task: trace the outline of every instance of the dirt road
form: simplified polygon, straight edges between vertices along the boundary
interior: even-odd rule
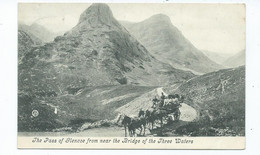
[[[115,110],[123,114],[125,114],[131,117],[135,117],[137,116],[140,109],[145,110],[149,109],[152,110],[152,100],[155,96],[159,96],[159,98],[163,92],[167,97],[168,94],[164,92],[163,88],[161,87],[144,94],[125,105]],[[180,117],[180,121],[176,122],[173,123],[165,126],[163,130],[163,133],[169,135],[169,136],[173,136],[173,132],[171,132],[180,126],[184,125],[196,119],[197,117],[197,111],[192,107],[182,102],[182,106],[180,108],[181,115]],[[78,133],[69,134],[72,136],[86,136],[101,137],[99,136],[108,137],[124,137],[124,128],[122,127],[108,127],[104,128],[96,128],[82,131]],[[159,136],[159,133],[162,133],[159,128],[158,128],[152,133],[150,133],[149,130],[146,130],[146,136]],[[159,127],[159,123],[156,126]],[[139,133],[138,130],[137,133]]]
[[[148,110],[152,110],[152,99],[156,96],[161,96],[162,92],[163,93],[167,96],[168,94],[164,92],[162,87],[155,89],[147,93],[142,95],[131,102],[115,110],[121,113],[125,114],[129,116],[137,116],[138,113],[140,109],[145,110],[150,109]],[[197,117],[197,111],[192,107],[184,103],[182,103],[182,107],[180,108],[181,114],[180,120],[189,122],[195,120]]]
[[[123,114],[125,114],[131,117],[136,117],[140,109],[146,110],[148,109],[152,110],[152,100],[155,96],[159,96],[159,98],[163,92],[167,97],[168,94],[163,91],[163,88],[158,88],[144,94],[125,105],[115,110]],[[96,137],[124,137],[124,128],[122,127],[115,126],[113,127],[109,127],[95,128],[82,131],[76,133],[64,132],[55,132],[50,134],[50,136],[59,135],[67,136]],[[163,130],[163,133],[168,133],[169,136],[173,136],[172,134],[172,130],[176,129],[176,128],[194,120],[197,118],[197,114],[196,110],[192,107],[184,103],[182,103],[182,107],[180,107],[181,117],[180,115],[180,120],[179,122],[175,122],[172,124],[165,126]],[[154,133],[150,133],[149,130],[146,130],[146,136],[159,136],[156,130],[154,130]],[[32,135],[41,135],[41,133],[37,133],[37,132]],[[25,133],[21,133],[22,135],[26,135]],[[157,126],[159,126],[158,123]],[[162,131],[157,131],[160,132]]]

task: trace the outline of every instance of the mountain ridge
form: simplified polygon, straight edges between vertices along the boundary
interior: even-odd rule
[[[245,49],[240,51],[234,55],[231,56],[223,62],[223,65],[229,67],[236,67],[240,66],[245,65],[245,58],[246,60],[245,55]]]
[[[208,58],[217,63],[221,65],[223,65],[223,63],[229,56],[230,58],[230,54],[226,53],[219,53],[206,50],[201,50]]]
[[[23,31],[30,35],[33,39],[37,40],[42,43],[41,44],[53,41],[56,36],[60,34],[58,33],[54,33],[50,31],[43,26],[36,23],[30,24],[32,25],[28,25],[21,23],[18,24],[18,29]]]
[[[168,16],[161,14],[157,14],[147,19],[137,23],[125,22],[121,22],[128,30],[131,33],[135,36],[137,40],[141,42],[152,54],[154,56],[161,61],[167,62],[176,68],[184,70],[189,70],[195,73],[205,73],[217,70],[224,67],[212,61],[200,51],[193,45],[192,45],[190,41],[186,39],[179,29],[174,26],[171,22],[170,18]]]
[[[113,115],[116,108],[123,105],[158,85],[168,85],[172,83],[185,81],[195,76],[191,72],[183,71],[175,68],[154,58],[146,49],[146,48],[127,32],[127,30],[116,21],[109,12],[111,11],[107,6],[95,4],[85,11],[84,11],[77,25],[63,35],[55,38],[54,41],[43,44],[45,45],[34,47],[26,52],[18,66],[18,81],[19,123],[21,123],[19,130],[47,130],[65,125],[78,118],[99,119]],[[46,114],[36,118],[42,121],[36,121],[32,118],[30,109],[37,109]],[[90,10],[99,11],[105,9],[105,13],[93,14]],[[53,114],[53,107],[58,108],[58,115]],[[104,23],[107,19],[113,20],[107,23]],[[49,126],[40,126],[47,122]],[[107,17],[98,17],[103,15]],[[20,41],[18,44],[24,43]],[[113,101],[113,105],[109,103]],[[28,109],[25,111],[20,109]]]
[[[150,54],[145,47],[129,34],[125,28],[113,17],[112,12],[106,4],[93,4],[88,9],[83,12],[77,25],[63,35],[55,38],[53,42],[48,43],[31,51],[24,57],[23,62],[20,66],[21,70],[25,69],[24,76],[20,76],[21,83],[28,83],[28,85],[37,85],[37,81],[39,77],[32,77],[32,75],[41,75],[49,78],[53,80],[41,79],[43,83],[41,85],[45,83],[50,83],[47,88],[38,87],[32,86],[39,91],[46,89],[49,91],[53,91],[61,93],[72,87],[92,86],[105,85],[128,84],[133,84],[149,86],[156,85],[166,85],[171,83],[184,81],[194,76],[191,72],[184,71],[176,69],[165,63],[160,62],[152,56]],[[103,23],[108,20],[111,22]],[[31,80],[24,81],[24,80],[29,79]]]

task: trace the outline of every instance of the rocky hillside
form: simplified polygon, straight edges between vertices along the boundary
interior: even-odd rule
[[[18,29],[23,31],[27,33],[27,34],[31,36],[32,39],[36,41],[36,40],[42,42],[50,42],[54,40],[54,38],[59,34],[56,34],[52,32],[51,32],[44,27],[36,23],[33,24],[29,26],[24,24],[20,24],[18,25]]]
[[[206,73],[218,70],[222,67],[211,60],[189,42],[177,28],[172,24],[170,19],[168,16],[161,14],[157,14],[139,23],[121,22],[129,31],[132,34],[136,37],[138,41],[146,47],[152,54],[157,59],[170,64],[174,67],[184,70],[190,70],[198,74]]]
[[[133,98],[143,93],[151,86],[155,86],[168,85],[177,82],[183,82],[195,76],[190,72],[173,68],[170,64],[163,63],[155,58],[147,51],[145,47],[141,44],[133,37],[127,31],[113,16],[112,12],[107,4],[93,4],[81,14],[78,24],[73,28],[62,36],[58,36],[53,41],[27,51],[18,66],[19,72],[18,76],[19,104],[21,110],[23,108],[32,109],[40,106],[47,113],[51,112],[42,120],[50,120],[50,126],[55,127],[61,125],[70,120],[71,116],[87,119],[94,118],[94,114],[99,119],[106,116],[100,114],[113,114],[115,107],[128,102],[126,99]],[[124,95],[105,98],[100,103],[101,96],[95,99],[88,98],[86,94],[81,97],[76,97],[81,91],[88,90],[88,93],[94,90],[98,87],[113,86],[119,85],[139,85],[147,87],[147,89],[141,89],[140,94],[132,94],[132,96],[127,96],[128,92],[126,90]],[[62,115],[53,117],[53,109],[55,107],[65,112]],[[30,119],[30,109],[28,113],[19,115],[20,120]],[[113,91],[120,95],[120,93],[119,88]],[[123,99],[124,102],[120,104],[115,104]],[[107,105],[112,105],[113,108],[107,108]],[[105,104],[110,102],[114,104]]]
[[[81,15],[78,24],[71,30],[66,33],[62,36],[56,37],[54,41],[46,44],[27,53],[19,67],[19,80],[23,83],[20,88],[27,87],[32,90],[36,89],[54,91],[62,94],[66,89],[74,87],[106,85],[125,84],[152,85],[167,85],[171,83],[183,81],[193,77],[193,73],[176,69],[167,64],[161,62],[150,55],[148,51],[121,26],[113,16],[109,7],[104,4],[93,4]]]
[[[35,37],[33,36],[31,36],[22,30],[18,30],[18,52],[19,50],[18,55],[18,63],[21,63],[21,61],[26,53],[28,53],[31,49],[32,51],[33,47],[39,46],[41,43],[41,41]]]
[[[187,127],[191,129],[180,129],[180,133],[185,131],[185,134],[204,135],[208,134],[211,135],[217,134],[211,132],[216,132],[220,129],[224,129],[230,133],[232,133],[235,135],[245,135],[245,66],[243,66],[238,68],[221,70],[216,72],[209,73],[192,79],[183,84],[176,89],[168,88],[164,89],[169,93],[176,93],[185,95],[186,99],[186,103],[194,107],[200,111],[200,117],[201,121],[187,126]],[[189,131],[190,133],[186,132]]]
[[[18,55],[19,53],[18,57],[21,58],[22,56],[23,55],[33,47],[34,43],[34,42],[30,37],[28,34],[23,31],[19,30],[18,33],[18,52],[19,50]]]
[[[240,66],[245,65],[245,61],[246,59],[245,54],[245,50],[243,50],[234,55],[230,57],[226,60],[225,61],[224,63],[223,61],[223,65],[229,67],[236,67]]]

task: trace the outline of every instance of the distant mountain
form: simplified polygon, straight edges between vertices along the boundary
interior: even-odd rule
[[[228,54],[222,53],[218,53],[205,50],[201,50],[204,54],[205,55],[210,59],[215,62],[219,64],[223,64],[223,63],[226,59],[230,57],[230,55]]]
[[[53,41],[56,36],[58,36],[58,34],[51,32],[44,27],[38,24],[35,23],[29,26],[24,24],[20,24],[18,25],[18,29],[23,31],[30,35],[34,40],[40,40],[42,42],[48,42]]]
[[[191,106],[199,110],[200,116],[200,120],[177,130],[182,134],[197,136],[213,135],[220,134],[218,129],[226,129],[222,134],[222,136],[226,136],[224,134],[229,134],[241,135],[245,135],[245,66],[240,66],[242,67],[221,70],[193,78],[189,80],[180,86],[176,89],[172,89],[171,87],[165,89],[167,93],[174,93],[181,94],[185,96],[185,102]]]
[[[245,58],[246,60],[245,55],[245,50],[243,50],[234,55],[230,57],[222,63],[224,64],[222,65],[229,67],[236,67],[240,66],[245,65]]]
[[[146,47],[148,51],[150,51],[155,58],[162,61],[170,64],[174,67],[184,70],[190,70],[198,74],[205,73],[214,71],[218,70],[223,67],[221,66],[211,60],[200,51],[192,45],[174,25],[173,26],[170,19],[168,16],[161,14],[157,14],[141,22],[137,23],[126,22],[126,21],[121,22],[128,30],[132,34],[135,36],[138,41]]]

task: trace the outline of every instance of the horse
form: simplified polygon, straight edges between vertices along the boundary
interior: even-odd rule
[[[125,137],[127,137],[127,128],[128,130],[129,136],[135,136],[136,130],[136,129],[140,129],[140,134],[139,132],[140,136],[143,130],[143,135],[145,135],[146,121],[145,117],[142,117],[132,118],[124,114],[120,114],[118,119],[117,122],[118,123],[119,123],[121,119],[123,121],[121,122],[124,127],[125,133]]]
[[[163,120],[167,115],[168,117],[168,113],[167,110],[163,109],[158,109],[160,110],[156,111],[157,119],[160,120],[160,126],[163,127]]]
[[[155,114],[155,110],[152,111],[152,112],[148,110],[146,110],[145,116],[146,120],[146,124],[150,126],[152,126],[152,131],[153,129],[155,120],[157,120],[157,116]]]
[[[139,117],[137,118],[133,118],[132,117],[131,122],[128,127],[129,131],[129,135],[131,136],[135,136],[136,132],[136,129],[140,129],[140,131],[139,135],[141,135],[143,130],[143,137],[145,135],[146,125],[146,121],[145,117]]]
[[[162,109],[156,109],[156,110],[154,109],[151,113],[148,109],[147,111],[146,118],[147,125],[148,123],[150,127],[150,123],[151,125],[153,130],[154,125],[156,120],[159,120],[160,121],[160,125],[162,128],[163,124],[163,120],[165,116],[166,117],[168,115],[167,111],[161,108]]]
[[[127,127],[129,131],[129,126],[132,120],[129,116],[122,114],[120,114],[118,118],[117,123],[117,125],[122,118],[122,122],[121,122],[124,127],[125,133],[125,137],[127,137]]]

